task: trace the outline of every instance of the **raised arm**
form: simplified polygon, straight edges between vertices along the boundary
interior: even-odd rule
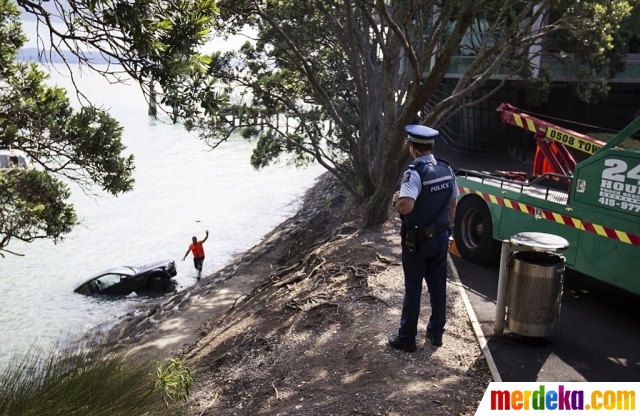
[[[208,230],[206,230],[205,233],[206,234],[204,239],[200,242],[203,243],[207,240],[209,235]]]

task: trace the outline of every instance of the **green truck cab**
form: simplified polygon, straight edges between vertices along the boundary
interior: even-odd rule
[[[460,169],[456,173],[460,195],[456,212],[454,233],[455,245],[463,258],[475,263],[483,263],[499,257],[500,241],[507,241],[516,233],[533,231],[553,234],[565,238],[571,245],[563,252],[567,267],[635,294],[640,294],[640,271],[636,270],[636,262],[640,257],[640,151],[615,147],[640,129],[640,117],[604,145],[593,145],[591,156],[572,166],[573,172],[540,175],[534,180],[521,180],[503,175]],[[531,131],[544,136],[546,140],[576,144],[586,136],[541,123],[537,119],[516,113],[522,120],[534,119],[529,125]]]

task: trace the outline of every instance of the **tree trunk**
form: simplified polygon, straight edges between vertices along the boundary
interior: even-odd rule
[[[365,228],[373,227],[384,223],[388,217],[388,209],[395,187],[395,181],[389,181],[385,179],[395,176],[396,175],[382,175],[380,180],[385,180],[385,185],[380,184],[373,195],[368,202],[363,217],[362,227]]]
[[[362,227],[365,228],[373,227],[381,224],[387,220],[389,206],[394,192],[399,189],[400,171],[406,160],[408,155],[404,147],[404,124],[399,123],[400,127],[396,125],[386,130],[391,137],[387,142],[382,163],[382,168],[379,177],[375,192],[368,201],[363,217]]]

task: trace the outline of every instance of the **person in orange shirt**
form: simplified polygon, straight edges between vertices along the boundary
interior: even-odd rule
[[[189,252],[193,252],[194,267],[198,270],[197,279],[198,281],[201,276],[202,267],[205,256],[203,247],[203,243],[207,240],[209,234],[207,229],[205,232],[206,234],[204,239],[199,241],[197,239],[194,235],[192,238],[192,245],[191,243],[182,260],[183,262],[189,253]]]

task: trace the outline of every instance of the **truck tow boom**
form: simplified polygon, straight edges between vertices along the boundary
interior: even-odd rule
[[[510,124],[532,132],[537,143],[537,150],[533,168],[533,175],[541,175],[549,170],[545,168],[545,159],[554,173],[565,175],[572,175],[576,165],[576,161],[567,147],[592,155],[607,144],[596,139],[556,125],[532,116],[509,104],[503,103],[495,110],[501,113],[501,121],[506,124]]]

